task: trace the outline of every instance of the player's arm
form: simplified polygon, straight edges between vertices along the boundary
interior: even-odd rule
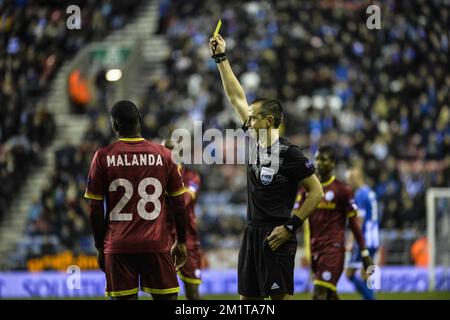
[[[209,43],[212,56],[215,58],[221,77],[223,86],[228,99],[233,106],[243,122],[243,123],[247,121],[249,108],[245,93],[233,71],[229,62],[226,58],[226,51],[225,53],[226,45],[225,40],[219,35],[215,38],[211,38]]]
[[[172,212],[174,216],[175,227],[176,229],[177,238],[174,244],[171,249],[171,255],[173,256],[176,270],[177,272],[185,263],[187,258],[186,241],[187,212],[185,208],[185,201],[184,194],[180,194],[180,195],[173,197],[171,202],[172,208]]]
[[[354,216],[349,218],[349,226],[356,241],[360,249],[361,255],[363,262],[365,270],[366,269],[370,266],[374,264],[373,263],[368,250],[365,246],[365,243],[363,235],[356,216]]]
[[[89,199],[89,216],[90,224],[94,239],[96,250],[97,248],[97,258],[100,269],[104,270],[104,260],[103,245],[106,229],[106,222],[104,216],[104,209],[103,207],[105,176],[102,166],[100,153],[98,150],[94,156],[91,164],[88,176],[86,190],[84,197]]]
[[[181,175],[175,164],[174,163],[171,169],[170,169],[168,185],[166,192],[171,199],[171,213],[173,214],[177,235],[177,243],[186,243],[186,237],[187,213],[184,195],[186,191]]]
[[[171,197],[171,212],[174,217],[175,227],[177,235],[177,238],[171,250],[171,254],[174,259],[177,272],[185,263],[187,258],[186,243],[187,212],[185,202],[185,196],[184,198],[185,189],[182,178],[176,164],[170,160],[170,170],[167,188],[166,192],[169,197]],[[167,159],[171,159],[170,152]]]
[[[319,180],[315,174],[313,174],[306,178],[301,181],[302,186],[307,190],[307,195],[303,203],[298,210],[293,211],[293,218],[301,220],[301,222],[305,221],[314,211],[324,195],[323,189],[321,184]],[[298,226],[295,230],[298,230]]]
[[[187,207],[191,205],[195,200],[197,196],[197,194],[195,190],[188,185],[185,190],[184,196],[185,198],[185,206]]]
[[[186,243],[186,236],[187,216],[187,212],[185,208],[185,202],[184,193],[179,195],[171,197],[171,206],[174,217],[175,226],[177,234],[177,243]]]
[[[99,250],[103,250],[103,242],[105,237],[106,223],[104,216],[104,212],[103,201],[89,199],[89,218],[90,224],[94,239],[95,247]]]
[[[301,226],[306,219],[312,214],[324,195],[322,187],[319,180],[315,174],[312,174],[301,181],[301,183],[306,190],[308,194],[303,203],[298,210],[293,211],[292,217],[283,225],[275,228],[267,239],[269,245],[272,250],[276,250],[279,246],[289,239]]]
[[[352,250],[353,244],[355,240],[355,239],[352,232],[349,236],[348,243],[347,242],[348,248],[347,246],[346,250]],[[360,229],[362,230],[362,227],[364,219],[359,215],[360,210],[358,210],[358,215],[356,217],[357,223]]]
[[[184,182],[187,183],[185,195],[185,204],[187,208],[191,203],[195,202],[197,198],[197,194],[200,186],[200,177],[197,173],[191,178],[189,180]]]
[[[89,216],[90,224],[94,239],[95,246],[97,250],[97,259],[100,269],[104,271],[104,261],[103,244],[105,236],[106,226],[106,221],[104,217],[104,212],[103,201],[90,199],[89,202]]]
[[[348,225],[359,248],[363,262],[364,268],[366,269],[373,264],[368,249],[366,248],[364,238],[358,217],[358,208],[356,204],[353,199],[353,193],[348,189],[344,191],[345,199],[347,203],[347,210]]]

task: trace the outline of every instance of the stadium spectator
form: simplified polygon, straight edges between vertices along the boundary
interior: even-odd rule
[[[7,163],[0,159],[0,167],[8,166],[8,172],[3,171],[0,175],[0,184],[5,191],[0,193],[0,217],[11,203],[10,191],[18,192],[25,175],[35,163],[39,153],[52,142],[55,132],[54,118],[46,106],[44,97],[51,81],[62,62],[73,55],[90,41],[100,39],[110,30],[122,28],[140,0],[114,0],[78,1],[77,5],[82,9],[82,30],[69,30],[66,26],[66,18],[65,9],[74,2],[68,0],[62,1],[27,0],[22,1],[0,1],[0,47],[5,49],[0,52],[0,149],[8,150],[8,141],[18,136],[27,144],[31,144],[30,157],[20,157],[17,151],[6,151],[2,159],[10,158]],[[11,173],[12,167],[22,172]],[[14,189],[4,189],[10,185],[14,185]],[[23,159],[20,165],[13,162]]]
[[[92,101],[92,96],[87,79],[86,80],[79,69],[76,69],[71,72],[69,76],[68,84],[69,98],[72,105],[72,111],[75,113],[84,113],[87,107]]]
[[[212,30],[205,30],[205,25],[215,26],[214,17],[220,13],[225,37],[232,47],[234,68],[251,101],[254,96],[269,95],[278,96],[287,109],[286,134],[294,142],[309,145],[313,153],[322,142],[339,147],[339,156],[347,164],[357,161],[363,162],[368,183],[376,190],[383,218],[380,226],[391,228],[423,227],[425,221],[424,196],[426,188],[433,186],[449,186],[448,160],[450,149],[449,102],[450,82],[448,55],[450,39],[440,31],[445,30],[450,11],[448,6],[422,1],[386,1],[381,4],[383,24],[381,30],[368,30],[364,21],[354,17],[366,17],[365,10],[370,3],[349,1],[338,2],[318,1],[311,3],[306,1],[286,2],[229,2],[225,5],[196,0],[191,2],[173,1],[163,6],[159,32],[167,36],[170,41],[172,53],[167,63],[168,71],[165,86],[160,88],[158,102],[149,94],[147,104],[152,107],[156,103],[170,114],[159,117],[157,122],[164,127],[175,121],[175,125],[190,116],[203,120],[205,127],[228,128],[237,126],[239,121],[225,110],[225,100],[215,84],[218,79],[205,47],[200,44],[211,35]],[[413,203],[396,201],[400,193],[403,198],[409,197]],[[343,165],[337,172],[342,177],[345,169]],[[423,169],[416,169],[418,164],[424,164]],[[196,81],[200,78],[200,85],[192,86]]]
[[[412,245],[410,249],[411,257],[414,262],[415,265],[421,267],[428,267],[429,261],[429,257],[428,242],[426,236],[422,236],[416,240]]]

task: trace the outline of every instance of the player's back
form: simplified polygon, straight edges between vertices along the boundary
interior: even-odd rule
[[[310,227],[310,238],[311,254],[327,250],[334,250],[332,249],[344,250],[345,240],[345,230],[347,217],[356,215],[356,207],[353,201],[353,196],[350,187],[344,183],[332,177],[329,181],[322,183],[324,196],[312,215],[308,218]],[[306,194],[303,189],[299,201],[304,201]]]
[[[90,179],[92,174],[96,176],[97,184],[100,179],[104,188],[106,211],[109,218],[105,237],[104,248],[104,253],[138,253],[161,252],[170,250],[170,239],[167,234],[166,210],[164,204],[166,192],[173,195],[184,192],[181,176],[178,181],[171,178],[179,174],[176,165],[172,162],[170,151],[162,146],[152,143],[141,138],[132,138],[130,139],[122,139],[100,150],[96,153],[91,171],[99,170],[96,172],[90,172]],[[97,169],[93,169],[96,165]]]

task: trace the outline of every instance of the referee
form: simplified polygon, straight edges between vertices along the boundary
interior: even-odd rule
[[[258,99],[249,106],[244,91],[232,70],[225,53],[226,44],[222,36],[218,35],[210,39],[210,48],[212,56],[218,67],[227,97],[244,123],[243,128],[254,132],[257,140],[256,161],[250,161],[247,166],[247,187],[248,197],[247,224],[238,259],[238,290],[242,300],[255,300],[270,296],[274,300],[291,299],[294,289],[294,271],[297,242],[295,234],[304,221],[314,210],[323,196],[322,186],[315,174],[315,169],[311,161],[304,156],[300,148],[279,135],[278,129],[282,121],[283,115],[281,104],[276,99]],[[307,198],[301,207],[295,214],[291,215],[299,182],[308,192]]]

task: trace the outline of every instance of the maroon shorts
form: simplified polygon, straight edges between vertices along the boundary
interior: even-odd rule
[[[193,284],[201,284],[201,253],[200,248],[195,248],[187,250],[188,254],[186,262],[184,266],[180,270],[178,274],[181,280],[186,283]]]
[[[115,297],[136,294],[140,287],[143,292],[154,294],[171,294],[179,292],[179,287],[175,269],[169,252],[161,253],[135,254],[125,254],[105,253],[106,292],[106,296]]]
[[[331,251],[318,253],[311,256],[311,263],[312,271],[314,275],[314,285],[322,286],[330,289],[336,292],[336,286],[344,268],[345,253],[344,250]]]

